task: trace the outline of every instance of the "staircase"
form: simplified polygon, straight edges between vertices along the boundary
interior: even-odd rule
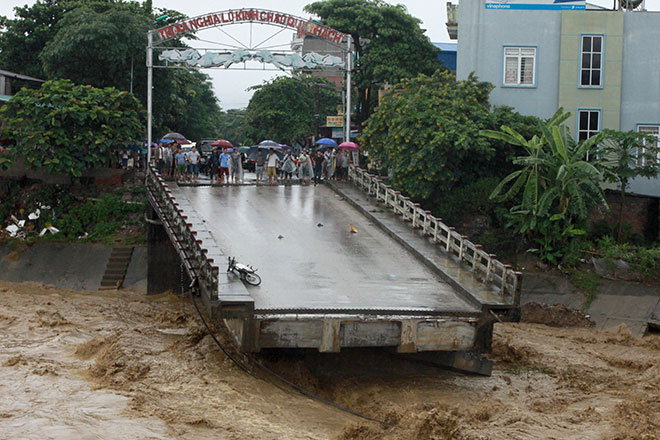
[[[118,247],[113,247],[99,290],[105,290],[118,289],[122,286],[133,251],[133,247],[127,246],[116,246]]]

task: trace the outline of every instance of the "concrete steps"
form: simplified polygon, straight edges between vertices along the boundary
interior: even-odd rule
[[[126,274],[127,269],[131,259],[133,251],[133,247],[127,246],[115,246],[113,249],[109,258],[103,278],[100,285],[99,290],[108,290],[121,288]]]

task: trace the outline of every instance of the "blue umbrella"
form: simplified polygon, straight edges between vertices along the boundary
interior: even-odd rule
[[[162,138],[157,141],[159,143],[163,143],[170,144],[168,143],[173,143],[176,141],[169,139]]]
[[[316,144],[321,145],[323,145],[329,147],[335,147],[339,145],[332,139],[328,138],[322,138],[318,140],[317,139]]]
[[[271,140],[265,140],[261,142],[258,145],[262,147],[279,147],[280,145],[280,144]]]

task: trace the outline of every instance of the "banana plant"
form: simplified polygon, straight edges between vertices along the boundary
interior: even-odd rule
[[[519,203],[510,210],[510,224],[519,233],[526,235],[541,246],[536,250],[543,259],[556,264],[566,252],[571,238],[586,233],[581,226],[585,224],[591,208],[598,204],[607,205],[601,185],[602,176],[597,168],[586,160],[587,153],[595,153],[604,135],[598,134],[578,143],[573,140],[566,126],[562,125],[571,115],[560,108],[550,119],[539,124],[540,135],[527,139],[509,127],[503,126],[500,131],[484,130],[479,133],[489,138],[501,140],[522,148],[522,154],[514,159],[514,164],[522,167],[503,179],[490,195],[491,199],[503,201],[513,199],[521,193]]]

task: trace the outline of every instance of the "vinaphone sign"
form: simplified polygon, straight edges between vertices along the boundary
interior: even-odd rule
[[[254,23],[267,24],[289,28],[296,30],[302,34],[316,36],[338,44],[342,42],[344,34],[333,29],[319,24],[311,20],[306,20],[289,14],[268,10],[250,8],[252,9],[240,9],[211,13],[188,19],[183,20],[156,30],[157,34],[162,41],[174,38],[178,35],[216,26],[247,23]]]
[[[516,9],[539,10],[580,10],[585,9],[585,0],[486,0],[485,5],[486,9],[494,9],[507,10]]]

